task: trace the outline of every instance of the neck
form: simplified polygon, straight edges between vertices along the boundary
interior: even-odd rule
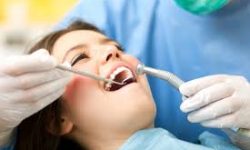
[[[78,143],[82,145],[81,146],[88,149],[89,150],[116,150],[120,148],[126,141],[126,140],[136,132],[139,130],[134,130],[123,132],[116,132],[108,130],[105,131],[97,130],[93,133],[79,132],[74,132],[76,133],[75,136],[77,140]],[[145,128],[151,128],[154,126],[152,125],[149,126]]]
[[[84,147],[88,149],[89,150],[115,150],[119,149],[119,147],[134,133],[120,134],[109,134],[111,133],[94,134],[96,135],[83,133],[82,134],[77,136],[79,138],[77,138],[78,143],[80,143],[82,147]],[[85,136],[82,136],[83,135]]]

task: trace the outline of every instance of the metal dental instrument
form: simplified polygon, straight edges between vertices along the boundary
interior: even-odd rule
[[[111,83],[120,85],[124,85],[123,84],[109,79],[107,79],[103,77],[87,72],[83,71],[76,70],[62,65],[57,65],[56,68],[58,68],[58,69],[74,73],[80,75],[85,76],[91,78],[95,80],[98,80],[103,81],[107,83]]]
[[[136,71],[138,75],[144,74],[145,73],[156,77],[161,79],[165,80],[178,90],[179,90],[180,85],[184,83],[185,82],[178,77],[172,73],[165,71],[152,68],[144,66],[143,64],[138,64],[137,67]]]
[[[170,72],[157,69],[152,68],[150,67],[146,67],[146,66],[142,64],[138,64],[136,69],[136,73],[139,75],[146,73],[145,74],[151,75],[164,80],[171,84],[171,85],[179,91],[179,87],[185,82],[178,77],[172,73],[170,73]],[[188,98],[188,97],[184,95],[182,96],[184,101],[186,99]]]

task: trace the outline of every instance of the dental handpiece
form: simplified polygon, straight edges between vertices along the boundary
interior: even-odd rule
[[[59,65],[55,67],[58,68],[58,69],[70,72],[76,74],[83,76],[85,76],[91,78],[95,80],[98,80],[103,81],[107,83],[111,83],[120,85],[124,85],[121,83],[117,82],[110,79],[105,78],[94,74],[92,73],[88,73],[90,72],[76,70],[69,67],[67,67],[63,65]]]
[[[178,90],[179,90],[180,85],[184,83],[185,82],[178,77],[172,73],[171,73],[167,71],[160,70],[149,67],[146,67],[146,66],[142,64],[138,64],[136,70],[136,72],[138,75],[145,74],[143,73],[151,75],[164,80],[171,84],[173,86]],[[243,137],[242,135],[241,138],[248,138],[249,132],[250,131],[246,129],[236,128],[223,128],[223,130],[227,133],[232,136],[238,136],[238,134],[246,135]],[[187,96],[183,96],[183,100],[187,99],[188,98]],[[249,140],[250,138],[249,139],[246,140]]]
[[[136,72],[138,75],[147,74],[151,75],[164,80],[171,84],[174,87],[178,90],[179,90],[180,85],[181,85],[185,82],[178,77],[172,73],[171,73],[167,71],[160,70],[149,67],[146,67],[146,66],[142,64],[138,64],[136,70]],[[248,130],[237,128],[224,128],[223,130],[227,132],[228,133],[233,134],[237,134],[239,133],[245,135],[243,134],[247,135],[250,134]],[[183,100],[187,99],[188,98],[187,96],[183,96]],[[232,132],[233,131],[235,132]]]
[[[142,64],[138,64],[137,67],[136,71],[138,75],[145,74],[143,73],[150,75],[151,75],[164,80],[171,84],[174,87],[178,90],[179,90],[180,85],[184,83],[185,82],[178,77],[172,73],[171,73],[167,71],[160,70],[149,67],[146,67],[146,66]]]

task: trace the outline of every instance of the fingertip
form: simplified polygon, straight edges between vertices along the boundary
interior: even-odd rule
[[[183,103],[181,103],[180,107],[179,107],[182,112],[186,113],[185,106],[184,108]]]
[[[38,56],[45,55],[49,55],[49,54],[48,50],[47,50],[43,48],[38,50],[37,50],[30,55]]]
[[[187,119],[190,123],[194,123],[194,121],[193,121],[191,116],[189,115],[188,114]]]
[[[187,83],[182,84],[179,88],[179,90],[182,95],[189,96],[192,94],[190,89],[190,85]]]
[[[181,104],[180,106],[180,110],[184,113],[187,113],[192,111],[192,109],[187,107],[185,104]]]
[[[36,51],[33,53],[31,54],[34,56],[38,58],[41,63],[43,63],[51,65],[53,67],[54,67],[58,64],[56,58],[50,55],[49,51],[47,49],[41,48],[43,49],[40,49]]]
[[[68,68],[72,68],[71,64],[67,61],[65,61],[62,65]]]
[[[182,104],[180,105],[180,109],[183,113],[187,113],[186,108],[185,110],[185,106],[184,108]]]
[[[39,60],[42,65],[46,67],[45,68],[51,69],[52,68],[56,67],[58,64],[58,62],[56,58],[50,55],[43,55],[39,57]]]

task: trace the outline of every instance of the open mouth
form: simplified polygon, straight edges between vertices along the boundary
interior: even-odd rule
[[[125,86],[134,82],[136,82],[136,79],[134,75],[131,70],[126,67],[122,66],[123,67],[119,67],[114,71],[111,74],[109,78],[110,79],[117,82],[122,83],[122,85],[120,85],[112,83],[107,83],[104,85],[104,89],[108,91],[115,91],[120,89]]]

